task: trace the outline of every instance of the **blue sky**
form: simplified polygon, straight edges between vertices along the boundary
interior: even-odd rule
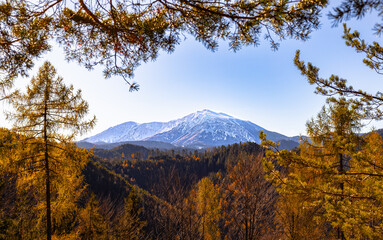
[[[218,52],[209,51],[191,37],[181,43],[172,54],[161,53],[156,61],[143,64],[137,69],[132,80],[140,84],[141,88],[138,92],[130,92],[127,84],[120,78],[103,79],[101,68],[90,72],[73,62],[67,64],[61,50],[56,47],[39,62],[33,72],[40,66],[43,60],[51,61],[65,81],[83,90],[83,97],[89,102],[91,114],[97,115],[98,123],[93,130],[80,138],[96,134],[114,125],[128,121],[135,121],[140,123],[154,121],[169,121],[199,110],[206,109],[225,113],[244,120],[249,120],[269,130],[278,132],[289,136],[305,134],[305,123],[319,112],[325,101],[325,97],[313,94],[314,87],[309,85],[293,64],[296,49],[300,49],[302,59],[313,63],[321,69],[320,76],[327,77],[333,73],[349,80],[355,87],[374,92],[383,89],[383,78],[362,64],[363,55],[346,46],[342,37],[343,25],[333,28],[327,17],[323,17],[321,29],[312,33],[309,41],[283,40],[278,51],[272,51],[267,41],[262,41],[258,47],[245,47],[235,53],[229,50],[228,42],[221,42]],[[372,15],[362,20],[348,22],[349,26],[359,30],[369,40],[382,40],[372,34],[371,30],[376,20]],[[15,85],[22,90],[29,79],[19,79]],[[383,127],[383,123],[373,123],[367,126],[367,130],[375,126],[379,128]],[[10,125],[1,117],[0,126]],[[2,108],[6,107],[2,102]]]

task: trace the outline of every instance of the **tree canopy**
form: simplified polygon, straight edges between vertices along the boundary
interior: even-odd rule
[[[265,165],[271,181],[278,186],[278,190],[283,199],[293,197],[295,201],[301,203],[300,210],[311,212],[311,219],[306,221],[315,221],[330,238],[345,239],[377,239],[382,233],[381,219],[382,179],[381,165],[382,139],[376,132],[363,136],[358,134],[361,126],[361,119],[360,108],[342,98],[334,102],[327,108],[323,108],[316,118],[307,123],[307,130],[310,140],[303,140],[299,147],[299,152],[285,150],[273,152],[271,143],[264,140],[263,145],[270,148],[266,152]]]
[[[33,66],[35,60],[51,49],[54,39],[64,48],[67,60],[73,60],[89,69],[97,65],[103,65],[105,78],[115,75],[122,76],[130,85],[132,89],[138,89],[138,84],[128,82],[128,78],[133,76],[134,69],[143,62],[156,59],[159,51],[172,52],[185,36],[189,34],[206,46],[209,50],[216,50],[220,39],[230,41],[230,49],[237,50],[246,45],[258,45],[262,35],[270,41],[272,48],[278,48],[278,41],[288,37],[304,40],[308,38],[311,31],[319,27],[319,18],[321,9],[327,5],[327,0],[294,1],[290,0],[277,1],[209,0],[198,1],[190,0],[150,0],[146,1],[136,0],[97,1],[83,0],[74,1],[56,0],[33,1],[19,0],[5,0],[0,3],[1,32],[0,37],[0,69],[3,75],[1,81],[4,86],[12,85],[12,79],[20,75],[25,77]]]
[[[8,167],[18,174],[17,183],[20,192],[27,192],[34,188],[38,196],[45,196],[45,206],[40,197],[36,197],[36,208],[41,218],[38,222],[46,222],[46,228],[39,227],[46,230],[47,239],[51,239],[53,229],[60,228],[51,224],[61,224],[64,218],[75,209],[75,203],[82,190],[82,179],[81,172],[89,158],[88,151],[79,149],[71,142],[77,134],[84,132],[93,127],[96,119],[84,120],[88,112],[88,103],[81,98],[81,91],[73,92],[73,86],[68,87],[64,85],[62,77],[56,77],[56,70],[49,62],[45,62],[39,70],[37,76],[33,78],[25,94],[17,91],[10,96],[9,101],[15,109],[6,116],[14,122],[14,131],[21,135],[17,154],[13,155]],[[42,209],[46,209],[46,214],[43,213]]]
[[[363,107],[364,119],[370,119],[381,120],[383,117],[383,96],[382,92],[370,93],[362,89],[356,89],[352,86],[348,84],[346,79],[334,74],[327,78],[324,78],[319,75],[319,68],[315,66],[310,62],[306,63],[300,59],[300,51],[298,50],[295,57],[294,62],[301,74],[305,76],[310,84],[316,86],[315,92],[328,97],[328,101],[335,102],[337,97],[346,97],[355,104]],[[383,74],[383,47],[376,41],[369,43],[362,38],[360,33],[356,30],[352,31],[344,22],[344,33],[342,37],[345,41],[346,45],[352,48],[358,53],[364,54],[363,64],[375,71],[379,74]],[[370,0],[361,1],[357,0],[345,0],[328,15],[335,25],[352,18],[361,19],[367,14],[374,12],[381,17],[383,12],[383,5],[382,1]],[[373,30],[376,35],[381,36],[383,28],[382,22],[375,22]]]

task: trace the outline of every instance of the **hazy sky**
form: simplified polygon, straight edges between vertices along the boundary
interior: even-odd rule
[[[207,109],[218,112],[223,112],[238,118],[251,121],[269,130],[291,136],[305,133],[305,122],[319,112],[325,101],[325,97],[313,94],[314,87],[310,86],[294,65],[293,60],[297,49],[301,49],[301,59],[312,62],[321,69],[320,73],[323,78],[333,73],[349,80],[355,87],[374,92],[383,89],[383,78],[362,64],[363,55],[346,46],[342,38],[343,26],[332,28],[330,22],[324,16],[321,29],[312,33],[311,38],[305,42],[294,40],[283,40],[278,51],[272,51],[268,42],[262,41],[259,47],[246,47],[235,53],[228,50],[228,43],[222,41],[218,51],[212,53],[191,37],[181,43],[172,54],[161,53],[156,61],[143,64],[136,70],[134,80],[142,86],[138,92],[130,92],[127,84],[121,78],[103,79],[101,68],[90,72],[74,62],[67,63],[61,50],[56,48],[35,65],[34,73],[44,60],[51,61],[65,81],[74,85],[76,89],[82,89],[84,98],[89,102],[91,114],[97,115],[98,123],[93,130],[78,139],[98,133],[112,126],[128,121],[135,121],[140,123],[154,121],[167,121],[182,117],[198,110]],[[359,21],[348,22],[349,26],[360,30],[364,38],[377,41],[382,40],[373,35],[371,30],[376,19],[369,17]],[[29,79],[19,79],[15,85],[22,90]],[[382,122],[370,124],[367,128],[378,127],[383,127]],[[0,126],[10,126],[1,116]],[[3,102],[1,108],[6,108]]]

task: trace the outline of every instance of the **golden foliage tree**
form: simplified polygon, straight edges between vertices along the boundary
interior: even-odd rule
[[[14,122],[14,131],[22,135],[21,142],[22,149],[9,164],[15,167],[18,175],[17,184],[19,191],[27,192],[34,189],[36,202],[35,207],[39,214],[39,224],[45,222],[47,239],[51,239],[52,230],[58,230],[65,219],[71,218],[70,214],[75,208],[75,201],[81,192],[82,184],[81,170],[86,164],[88,157],[88,151],[77,149],[72,141],[77,134],[82,133],[94,126],[95,118],[89,121],[82,121],[88,111],[88,105],[81,97],[81,91],[73,92],[73,86],[65,86],[61,77],[56,77],[56,70],[49,62],[45,62],[39,70],[37,76],[33,77],[26,93],[16,92],[8,99],[15,110],[6,114],[7,118]],[[40,224],[39,229],[45,229]],[[68,224],[72,221],[68,220]]]
[[[138,240],[143,238],[143,229],[147,222],[140,220],[140,215],[144,208],[140,206],[140,200],[135,187],[132,187],[128,197],[125,201],[124,210],[122,216],[119,216],[119,219],[114,230],[114,234],[117,239]]]
[[[360,106],[344,99],[337,99],[328,108],[324,108],[318,115],[317,119],[311,121],[307,124],[308,134],[311,140],[304,140],[299,147],[300,153],[285,150],[279,151],[274,151],[270,149],[275,144],[264,139],[263,146],[270,147],[266,154],[265,168],[269,171],[269,179],[279,186],[279,191],[282,196],[291,196],[295,194],[300,196],[297,200],[304,201],[302,207],[318,210],[314,218],[319,223],[328,224],[333,227],[327,231],[327,237],[342,239],[375,239],[382,235],[382,220],[381,207],[383,194],[382,187],[383,174],[381,152],[382,154],[382,139],[375,133],[363,137],[358,134],[361,125],[360,121],[363,116],[360,110]],[[272,159],[276,160],[277,164],[283,168],[287,169],[287,173],[278,170]]]
[[[96,196],[92,193],[84,209],[81,209],[79,216],[79,224],[77,228],[77,234],[76,232],[77,238],[87,240],[100,239],[100,240],[104,239],[108,239],[109,225],[100,212],[99,203],[96,199]]]
[[[322,211],[321,207],[314,206],[310,207],[305,203],[307,200],[304,195],[297,193],[284,193],[283,195],[279,195],[278,200],[276,204],[276,215],[275,222],[278,228],[281,232],[280,239],[284,239],[305,240],[305,239],[318,240],[324,239],[327,234],[327,230],[328,226],[323,221],[315,222],[315,217],[320,215]]]
[[[201,224],[199,230],[202,235],[202,239],[212,240],[220,238],[220,231],[218,226],[218,222],[220,218],[221,214],[221,207],[219,197],[219,192],[217,188],[214,184],[209,178],[206,177],[201,179],[197,185],[197,189],[195,201],[196,201],[196,210],[198,214],[201,218]]]

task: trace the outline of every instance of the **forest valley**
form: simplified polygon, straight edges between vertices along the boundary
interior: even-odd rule
[[[137,151],[137,146],[126,144],[110,150],[95,149],[91,151],[70,146],[65,146],[71,153],[70,157],[82,171],[73,171],[76,167],[69,165],[71,161],[62,161],[63,166],[55,166],[52,176],[52,239],[310,239],[338,239],[340,232],[347,239],[379,239],[382,233],[379,229],[382,223],[381,204],[383,141],[377,132],[362,136],[356,151],[336,153],[333,149],[326,149],[307,142],[293,151],[269,151],[254,143],[237,144],[210,149],[205,152],[147,150],[141,147]],[[1,218],[0,227],[1,239],[42,239],[45,233],[45,219],[44,188],[39,182],[43,176],[37,171],[33,171],[23,166],[18,172],[2,169],[1,176],[0,200]],[[23,138],[5,129],[1,129],[2,151],[7,148],[11,152],[1,158],[16,156],[17,151],[24,151],[16,144]],[[343,156],[344,169],[341,173],[339,157]],[[283,159],[287,162],[281,165]],[[33,164],[31,159],[28,166]]]
[[[73,86],[66,87],[49,62],[45,62],[24,93],[17,91],[10,95],[8,100],[15,110],[7,113],[7,117],[14,122],[14,128],[0,130],[0,199],[0,239],[7,239],[56,239],[380,239],[383,233],[383,179],[383,140],[377,131],[360,135],[361,121],[364,116],[362,106],[343,98],[332,99],[319,113],[317,117],[307,123],[308,138],[302,138],[299,147],[291,151],[279,149],[278,143],[267,140],[267,136],[261,131],[262,144],[244,143],[212,148],[202,152],[186,150],[170,151],[151,150],[128,144],[122,145],[110,150],[78,148],[73,140],[75,135],[92,127],[95,118],[85,121],[88,105],[81,97],[81,91],[73,92]]]
[[[85,149],[76,146],[75,139],[95,126],[95,117],[86,118],[89,110],[88,103],[82,99],[81,91],[66,85],[49,61],[43,64],[24,91],[14,90],[15,80],[21,77],[28,77],[36,61],[53,48],[52,42],[56,42],[64,51],[66,60],[75,62],[89,70],[101,65],[105,78],[121,77],[132,90],[138,90],[140,85],[130,80],[139,65],[156,59],[160,52],[172,53],[187,35],[200,42],[209,50],[217,50],[219,41],[227,41],[231,50],[235,51],[246,46],[257,46],[264,37],[273,49],[277,49],[280,41],[289,38],[305,41],[321,25],[323,9],[328,8],[329,0],[270,0],[266,1],[220,0],[209,1],[179,0],[130,1],[50,0],[33,1],[19,0],[0,0],[0,100],[13,108],[4,114],[14,125],[9,129],[0,129],[0,239],[227,239],[383,239],[383,139],[377,130],[362,135],[361,130],[367,121],[383,119],[383,92],[370,93],[360,89],[355,89],[344,79],[334,74],[322,79],[319,74],[319,68],[300,59],[300,50],[296,51],[294,64],[310,85],[315,86],[315,93],[327,97],[326,104],[316,117],[307,122],[307,138],[302,138],[299,147],[291,151],[280,149],[277,143],[268,140],[266,134],[260,133],[261,144],[243,143],[213,148],[203,152],[183,150],[166,152],[129,145],[122,145],[111,150]],[[353,19],[361,19],[372,12],[378,15],[373,31],[379,37],[382,33],[383,2],[378,0],[342,0],[327,14],[334,25]],[[383,74],[383,48],[376,40],[368,44],[357,30],[353,30],[344,23],[343,38],[347,46],[364,55],[363,64],[379,74]]]

